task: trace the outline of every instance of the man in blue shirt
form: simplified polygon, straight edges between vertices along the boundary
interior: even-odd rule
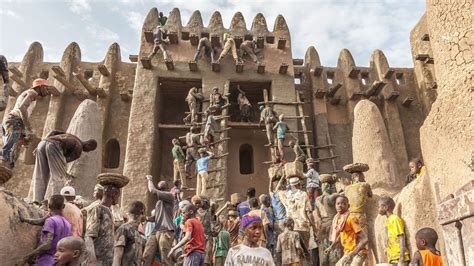
[[[199,158],[196,163],[197,167],[197,178],[196,195],[205,195],[207,187],[208,171],[208,164],[210,159],[214,157],[214,154],[211,152],[206,150],[206,148],[202,148],[198,150],[200,156],[200,160]]]
[[[286,134],[289,129],[290,131],[290,129],[285,121],[284,123],[284,116],[282,113],[279,117],[279,121],[274,125],[273,130],[276,130],[277,132],[277,145],[279,153],[280,159],[281,160],[283,160],[284,156],[284,152],[283,150],[284,146],[284,142],[286,138]]]

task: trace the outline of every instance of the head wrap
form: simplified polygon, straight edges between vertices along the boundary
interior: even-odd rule
[[[102,190],[103,192],[104,188],[102,185],[98,184],[96,184],[94,188],[94,189],[101,190]]]
[[[262,221],[260,217],[256,215],[252,215],[246,214],[248,215],[244,215],[241,220],[241,227],[244,229],[249,225],[254,222],[260,222]]]

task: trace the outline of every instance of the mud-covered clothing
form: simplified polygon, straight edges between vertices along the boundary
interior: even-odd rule
[[[299,233],[294,231],[286,230],[278,236],[277,246],[276,247],[276,251],[282,253],[282,264],[287,265],[285,264],[297,263],[301,261],[300,254],[304,253],[302,247]]]
[[[53,238],[51,244],[51,248],[47,252],[43,253],[36,258],[35,265],[42,266],[47,266],[54,265],[54,253],[55,255],[57,245],[60,240],[65,237],[71,236],[71,226],[69,222],[62,216],[58,215],[54,215],[46,219],[45,223],[42,228],[41,233],[40,240],[40,244],[43,244],[45,240],[47,234],[52,234]]]
[[[85,236],[93,239],[96,258],[100,266],[101,265],[112,265],[113,261],[114,233],[114,225],[112,212],[109,207],[99,204],[89,210],[87,214],[87,220],[86,231]]]
[[[142,252],[144,245],[144,240],[141,236],[137,228],[133,225],[129,223],[125,223],[120,226],[115,232],[115,247],[124,247],[121,265],[126,265],[137,266],[141,265]]]

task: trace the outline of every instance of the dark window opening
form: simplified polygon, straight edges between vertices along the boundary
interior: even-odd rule
[[[238,100],[238,96],[240,91],[244,92],[246,97],[249,101],[251,105],[248,111],[249,122],[254,123],[258,123],[259,119],[260,113],[258,102],[264,102],[264,90],[266,90],[268,95],[268,99],[271,100],[271,82],[230,82],[229,94],[230,92],[229,98],[230,108],[229,106],[230,121],[235,122],[247,122],[247,119],[243,117],[239,105]]]
[[[202,94],[202,81],[199,79],[188,79],[160,78],[159,89],[161,102],[159,106],[160,110],[160,123],[165,124],[183,124],[183,119],[186,119],[186,123],[190,123],[190,117],[186,117],[189,113],[189,108],[188,104],[185,100],[191,88],[196,86]],[[198,114],[197,122],[201,122],[202,117]],[[198,112],[202,112],[202,106],[198,106]],[[223,93],[223,88],[219,86],[219,91]],[[206,99],[208,101],[208,95]]]
[[[120,164],[120,147],[119,142],[115,139],[111,139],[107,141],[105,148],[104,167],[107,168],[118,168]]]
[[[361,80],[363,85],[368,85],[369,83],[369,73],[365,72],[361,72]]]
[[[401,85],[404,84],[404,80],[403,73],[396,73],[396,81],[397,85]]]
[[[45,70],[40,73],[40,78],[44,79],[48,79],[49,77],[49,70]]]
[[[84,77],[87,81],[88,80],[93,77],[93,71],[91,70],[88,70],[84,71]]]
[[[335,75],[334,72],[326,72],[327,83],[332,85],[333,84],[333,80]]]
[[[253,158],[253,149],[251,145],[247,144],[244,144],[240,146],[239,153],[239,158],[240,174],[244,175],[251,174],[254,172]]]

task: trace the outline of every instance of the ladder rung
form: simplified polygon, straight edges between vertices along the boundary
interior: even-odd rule
[[[321,161],[323,160],[327,160],[334,159],[340,156],[337,155],[335,155],[333,156],[321,158],[316,158]]]

